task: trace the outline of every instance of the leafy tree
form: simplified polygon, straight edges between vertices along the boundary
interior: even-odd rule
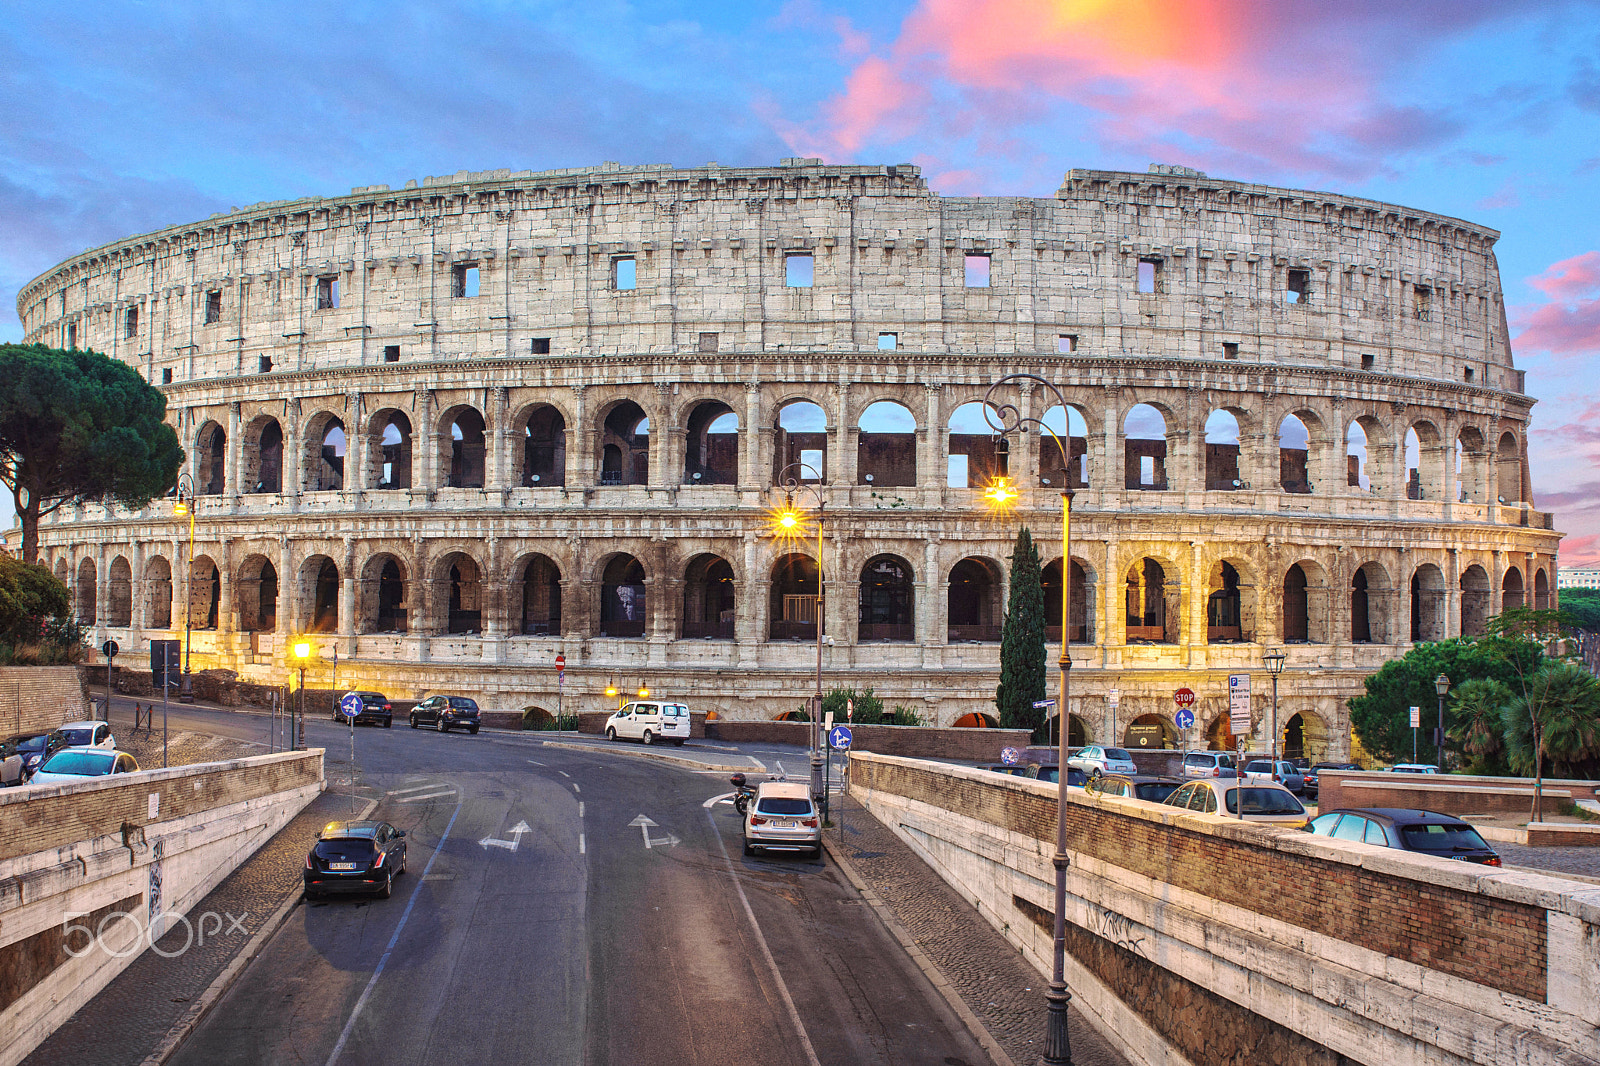
[[[835,723],[870,724],[882,724],[886,718],[882,702],[874,693],[872,687],[859,692],[853,689],[834,689],[824,696],[822,710],[824,715],[831,711],[834,715]],[[853,719],[848,713],[849,703],[852,699],[854,703]]]
[[[1547,764],[1559,776],[1591,778],[1600,766],[1600,682],[1582,666],[1569,662],[1547,661],[1528,680],[1525,691],[1516,694],[1502,709],[1507,761],[1515,772],[1536,778],[1532,819],[1537,821],[1543,778]]]
[[[1466,769],[1469,773],[1493,776],[1509,776],[1505,753],[1503,709],[1513,698],[1513,692],[1502,682],[1487,677],[1471,678],[1453,689],[1448,700],[1454,724],[1446,734],[1467,757]]]
[[[1565,589],[1560,591],[1561,610],[1570,616],[1572,627],[1593,632],[1600,631],[1600,589]]]
[[[37,560],[39,519],[70,502],[85,500],[109,501],[131,508],[141,507],[173,486],[184,454],[173,429],[163,421],[166,398],[129,366],[90,350],[55,350],[42,345],[0,345],[0,480],[11,490],[22,531],[22,558],[29,563]]]
[[[14,645],[41,641],[51,620],[68,620],[70,602],[67,587],[45,567],[0,555],[0,643]]]
[[[1012,557],[1010,593],[1002,628],[1000,681],[995,698],[1001,726],[1005,728],[1029,728],[1037,741],[1043,739],[1044,713],[1033,703],[1046,697],[1046,621],[1038,552],[1033,543],[1028,528],[1019,529]]]

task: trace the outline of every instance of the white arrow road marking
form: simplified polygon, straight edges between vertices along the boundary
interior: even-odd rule
[[[515,853],[518,849],[521,836],[532,829],[525,821],[520,821],[510,831],[512,837],[510,841],[489,837],[485,837],[479,841],[480,845],[486,849],[490,847],[500,847]]]
[[[665,838],[652,840],[650,836],[650,829],[659,825],[642,813],[628,825],[640,827],[644,844],[648,850],[658,845],[675,846],[682,841],[674,835],[670,834]]]
[[[414,787],[397,790],[391,790],[385,793],[390,796],[405,795],[436,789],[442,787],[437,783],[433,783]]]
[[[731,803],[736,794],[732,792],[712,797],[703,803],[703,808],[708,809],[719,803],[726,802]]]

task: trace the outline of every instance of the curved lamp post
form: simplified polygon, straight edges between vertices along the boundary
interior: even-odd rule
[[[192,642],[192,588],[195,517],[197,505],[192,479],[188,473],[182,473],[179,477],[173,512],[176,517],[188,517],[189,534],[188,541],[188,560],[185,583],[185,607],[183,669],[179,699],[181,703],[190,704],[194,700],[190,667],[190,649]]]
[[[1047,994],[1047,1022],[1043,1062],[1052,1066],[1071,1066],[1068,1020],[1069,992],[1064,973],[1066,871],[1070,861],[1066,851],[1066,807],[1068,739],[1067,723],[1070,667],[1069,644],[1070,594],[1070,531],[1072,491],[1069,483],[1062,486],[1062,608],[1057,717],[1058,762],[1057,839],[1054,857],[1055,885],[1052,976]],[[1004,376],[989,387],[983,400],[985,420],[1002,438],[1031,424],[1050,434],[1061,454],[1064,475],[1070,467],[1070,451],[1057,433],[1039,419],[1024,415],[1017,405],[996,403],[993,397],[1003,385],[1028,381],[1045,387],[1065,412],[1071,410],[1061,392],[1047,379],[1027,372]],[[1000,475],[985,495],[993,507],[1009,506],[1018,496],[1008,475]]]
[[[1271,721],[1272,737],[1270,747],[1270,757],[1272,761],[1272,781],[1279,781],[1278,766],[1278,745],[1279,741],[1278,724],[1278,680],[1286,665],[1286,655],[1280,650],[1275,649],[1263,655],[1263,662],[1272,678],[1272,687],[1273,691]]]
[[[822,663],[824,604],[823,550],[825,500],[817,485],[801,481],[790,472],[814,469],[801,463],[790,463],[779,472],[778,480],[785,492],[783,505],[771,515],[774,536],[798,538],[804,533],[806,515],[795,507],[794,493],[801,489],[811,492],[815,500],[817,587],[815,606],[816,661],[814,706],[810,718],[810,759],[811,793],[821,801],[824,821],[828,818],[829,806],[823,775],[821,744],[822,688]]]
[[[1444,737],[1444,701],[1451,687],[1451,679],[1446,675],[1440,674],[1435,680],[1438,714],[1435,738],[1436,750],[1436,760],[1439,772],[1445,772],[1443,747]]]
[[[291,650],[299,672],[299,684],[297,696],[296,717],[297,721],[291,728],[292,750],[302,750],[304,745],[305,700],[304,691],[306,666],[315,660],[315,647],[307,638],[299,638],[293,644]]]

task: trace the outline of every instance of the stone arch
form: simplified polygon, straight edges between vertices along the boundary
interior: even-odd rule
[[[599,414],[600,431],[596,436],[597,460],[601,472],[600,483],[607,486],[641,486],[649,483],[649,455],[650,417],[639,404],[629,399],[620,399],[607,406]]]
[[[1037,434],[1039,483],[1042,487],[1075,489],[1090,487],[1092,474],[1088,443],[1091,426],[1083,408],[1070,404],[1065,407],[1055,405],[1047,409],[1040,420],[1055,436],[1041,427]],[[1068,448],[1067,465],[1063,469],[1061,449],[1057,439]]]
[[[132,574],[130,562],[123,556],[118,555],[112,561],[108,569],[107,588],[107,608],[106,625],[114,627],[126,627],[132,625]]]
[[[1430,490],[1429,485],[1437,485],[1443,473],[1443,438],[1436,426],[1429,420],[1419,420],[1407,428],[1405,440],[1406,497],[1413,500],[1433,499],[1441,496],[1437,487]]]
[[[647,629],[647,578],[641,562],[633,556],[625,553],[615,553],[605,559],[600,571],[600,601],[598,636],[629,638],[645,637]]]
[[[217,630],[219,626],[220,588],[220,571],[214,560],[208,555],[193,556],[190,565],[190,578],[188,594],[189,612],[187,624],[190,628],[200,630]]]
[[[1368,561],[1353,572],[1350,588],[1351,642],[1383,644],[1390,642],[1392,630],[1390,613],[1393,594],[1388,574],[1384,567],[1376,561]]]
[[[154,555],[145,564],[146,609],[145,626],[152,629],[169,629],[172,623],[173,587],[171,565],[164,556]]]
[[[1206,726],[1203,733],[1207,751],[1237,751],[1239,739],[1231,732],[1231,716],[1225,712],[1213,718]]]
[[[523,407],[512,423],[512,438],[521,442],[521,484],[526,487],[559,487],[565,485],[566,456],[566,418],[560,409],[550,403],[537,403]]]
[[[1533,607],[1537,610],[1547,610],[1551,606],[1549,594],[1549,582],[1546,570],[1542,567],[1534,571],[1533,588],[1534,586]]]
[[[1283,493],[1308,494],[1314,490],[1309,477],[1310,466],[1309,461],[1312,425],[1321,425],[1310,412],[1296,411],[1285,415],[1278,425],[1279,485]]]
[[[284,436],[279,420],[269,415],[259,415],[249,423],[243,432],[243,466],[239,483],[243,492],[253,494],[277,494],[283,491],[283,466]]]
[[[440,592],[435,604],[434,630],[451,634],[474,635],[483,632],[486,586],[481,565],[471,553],[453,549],[439,557],[433,564],[435,586]]]
[[[693,406],[686,421],[686,431],[683,480],[684,485],[734,485],[738,483],[740,430],[739,417],[728,404],[715,400],[703,400]]]
[[[1067,738],[1069,747],[1082,747],[1089,743],[1089,730],[1086,721],[1077,714],[1068,714],[1068,734]]]
[[[236,600],[239,616],[239,628],[241,632],[272,631],[276,630],[278,589],[278,575],[274,564],[264,555],[256,553],[247,556],[239,568],[236,587]]]
[[[1282,628],[1283,639],[1287,643],[1328,643],[1329,592],[1327,572],[1321,565],[1310,559],[1302,559],[1291,565],[1285,572],[1283,581]]]
[[[1249,487],[1242,477],[1239,464],[1242,427],[1241,414],[1248,418],[1241,408],[1219,407],[1211,412],[1205,423],[1205,488],[1209,491],[1235,491]]]
[[[67,562],[65,558],[57,558],[54,568],[54,575],[65,585],[69,584],[69,571]]]
[[[96,561],[87,557],[79,561],[74,585],[75,597],[75,613],[77,621],[84,625],[93,626],[97,621],[97,602],[98,580]]]
[[[693,557],[685,567],[680,635],[684,638],[704,638],[733,639],[735,634],[736,584],[734,572],[727,560],[713,553],[702,553]]]
[[[1160,405],[1146,401],[1132,405],[1122,420],[1122,433],[1124,441],[1124,488],[1130,491],[1164,491],[1169,487],[1166,466],[1171,412]]]
[[[998,728],[999,724],[995,716],[981,712],[968,712],[951,723],[951,728]]]
[[[1435,642],[1445,639],[1447,604],[1445,580],[1441,568],[1431,562],[1416,566],[1411,578],[1410,641],[1415,642]]]
[[[306,422],[303,442],[304,484],[308,491],[341,491],[345,483],[345,464],[348,447],[346,429],[343,419],[331,411],[319,411]]]
[[[986,558],[970,556],[957,562],[949,573],[947,599],[947,641],[954,644],[965,641],[995,642],[1000,639],[1003,610],[1001,595],[1003,585],[1002,570],[997,562]]]
[[[816,640],[818,621],[825,622],[819,615],[819,571],[815,558],[802,553],[792,552],[776,558],[771,571],[770,589],[769,640]]]
[[[985,405],[977,400],[959,405],[951,414],[947,424],[948,456],[946,482],[949,487],[964,488],[980,488],[991,484],[999,477],[1008,473],[1007,462],[996,431],[985,418]]]
[[[1459,583],[1461,596],[1460,617],[1460,632],[1463,637],[1480,636],[1486,632],[1486,624],[1491,612],[1492,600],[1489,576],[1484,567],[1474,562],[1462,572]]]
[[[1098,576],[1096,571],[1080,558],[1073,558],[1071,574],[1071,600],[1068,613],[1069,643],[1086,644],[1094,643],[1096,639],[1094,624],[1097,613]],[[1044,598],[1047,640],[1052,646],[1060,646],[1062,617],[1061,560],[1058,556],[1041,568],[1041,584]]]
[[[1351,420],[1346,429],[1346,487],[1365,493],[1381,494],[1383,487],[1383,450],[1386,443],[1386,432],[1381,422],[1371,415],[1361,415]]]
[[[560,568],[554,560],[542,553],[532,553],[517,560],[513,567],[517,594],[513,601],[512,632],[525,635],[558,637],[562,635],[562,589]]]
[[[1311,762],[1318,762],[1331,754],[1332,731],[1322,716],[1307,707],[1296,707],[1283,722],[1283,734],[1279,739],[1281,756],[1286,759],[1305,759]],[[1287,708],[1280,706],[1280,717]]]
[[[911,642],[915,640],[915,574],[909,563],[899,556],[885,553],[874,556],[861,568],[858,598],[858,641]]]
[[[1207,591],[1207,641],[1211,643],[1254,642],[1256,633],[1257,589],[1253,570],[1240,559],[1221,559],[1212,565],[1208,574]]]
[[[1159,560],[1146,556],[1135,560],[1125,572],[1126,602],[1126,626],[1125,639],[1127,643],[1179,643],[1182,622],[1181,585],[1176,577],[1177,569],[1170,575]]]
[[[1507,611],[1525,606],[1525,585],[1522,573],[1518,567],[1513,566],[1507,568],[1503,576],[1502,585],[1502,600],[1501,607],[1502,611]]]
[[[1175,750],[1178,746],[1178,731],[1168,716],[1152,713],[1137,716],[1125,728],[1121,746],[1129,749],[1150,750]]]
[[[226,431],[215,420],[209,420],[200,427],[195,439],[195,490],[198,495],[221,495],[225,492],[226,450]]]
[[[1459,431],[1455,445],[1455,472],[1456,498],[1459,503],[1488,503],[1488,450],[1483,436],[1477,427],[1468,425]]]
[[[329,556],[314,553],[304,560],[299,569],[299,594],[296,599],[301,606],[301,631],[308,633],[331,633],[339,630],[339,598],[340,576],[337,565]]]
[[[375,413],[368,421],[367,474],[366,483],[377,490],[409,489],[412,484],[413,456],[413,434],[411,421],[404,411],[387,407]]]
[[[858,484],[878,487],[910,487],[917,485],[917,421],[910,409],[900,402],[892,400],[877,400],[865,406],[858,421],[857,466]]]
[[[363,563],[358,595],[358,608],[362,631],[369,633],[406,633],[409,628],[411,597],[407,561],[399,555],[388,552],[377,552]]]
[[[781,402],[775,416],[774,457],[774,485],[782,485],[790,477],[798,483],[820,484],[827,481],[828,432],[827,415],[823,407],[808,399],[793,398]]]
[[[448,408],[440,415],[437,425],[440,467],[445,471],[444,486],[454,488],[481,488],[485,487],[487,454],[486,438],[487,424],[482,413],[470,404],[458,404]]]
[[[1497,445],[1496,466],[1496,484],[1499,503],[1514,504],[1524,502],[1527,498],[1524,489],[1522,474],[1521,449],[1516,434],[1508,430],[1501,434]]]

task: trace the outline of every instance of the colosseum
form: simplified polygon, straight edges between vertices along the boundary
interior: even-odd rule
[[[1532,503],[1526,451],[1532,400],[1512,362],[1491,229],[1424,211],[1331,194],[1238,183],[1167,165],[1136,173],[1071,170],[1053,198],[937,196],[914,166],[840,166],[797,157],[770,168],[635,166],[473,173],[249,207],[87,251],[28,283],[17,300],[28,341],[96,348],[136,367],[166,393],[198,502],[193,541],[167,499],[133,513],[83,504],[43,528],[40,557],[70,584],[80,616],[139,660],[149,639],[191,636],[195,669],[222,667],[263,682],[285,680],[288,636],[314,632],[340,680],[408,698],[437,689],[475,692],[490,708],[601,709],[606,685],[644,686],[734,719],[794,710],[811,690],[820,643],[824,687],[867,688],[939,725],[992,713],[1010,551],[1020,523],[1042,544],[1052,617],[1062,616],[1061,492],[1074,491],[1068,626],[1073,664],[1072,736],[1150,747],[1176,744],[1173,691],[1197,692],[1194,744],[1227,739],[1227,675],[1256,674],[1256,743],[1267,734],[1265,651],[1286,652],[1278,721],[1287,752],[1334,759],[1350,752],[1347,700],[1368,674],[1415,642],[1477,632],[1502,605],[1551,602],[1558,534]],[[981,411],[989,386],[1011,373],[1043,377],[1062,397],[1022,379],[996,393],[1070,444],[1031,428],[999,446]],[[792,478],[794,503],[822,521],[822,540],[773,537],[770,516]],[[994,513],[981,490],[1003,463],[1023,494],[1014,513]]]

